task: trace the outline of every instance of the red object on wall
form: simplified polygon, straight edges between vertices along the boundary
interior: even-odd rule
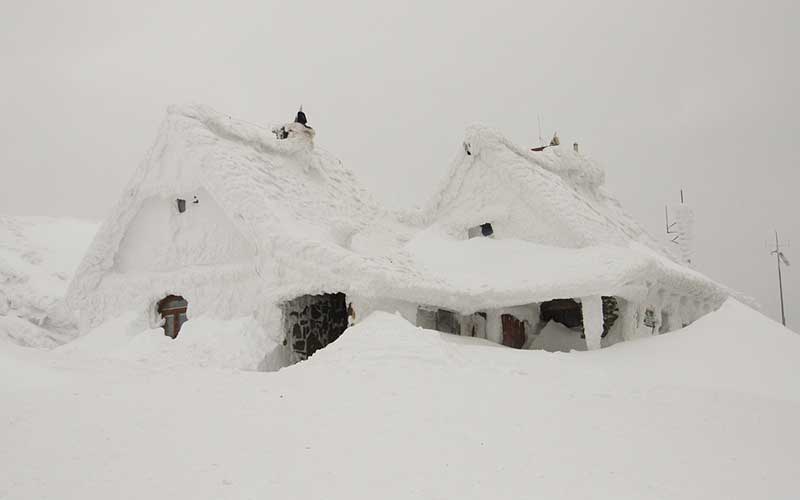
[[[524,324],[518,319],[512,315],[508,314],[501,315],[503,334],[502,344],[507,346],[519,349],[523,347],[526,339]]]

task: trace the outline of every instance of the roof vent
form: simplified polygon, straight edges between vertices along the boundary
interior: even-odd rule
[[[470,239],[478,237],[492,237],[494,233],[493,229],[492,224],[487,222],[478,226],[475,226],[468,229],[468,238]]]

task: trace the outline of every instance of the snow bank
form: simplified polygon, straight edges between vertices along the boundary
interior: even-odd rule
[[[228,368],[247,370],[261,369],[265,356],[276,348],[275,342],[270,339],[252,316],[223,320],[206,317],[190,318],[182,327],[179,336],[174,339],[166,337],[162,328],[149,328],[136,312],[131,312],[104,323],[87,334],[55,351],[59,356],[67,359],[104,360],[111,362],[135,363],[158,369],[180,366],[193,367]]]
[[[78,333],[77,320],[73,312],[66,307],[63,298],[70,279],[97,228],[97,224],[88,221],[66,218],[0,216],[0,338],[25,346],[51,348],[75,337]]]
[[[374,314],[306,361],[274,374],[211,370],[178,365],[157,369],[146,363],[107,363],[43,352],[44,360],[0,353],[0,367],[6,383],[0,385],[0,403],[8,432],[0,433],[0,492],[10,498],[253,498],[260,497],[325,499],[492,498],[631,498],[718,499],[793,498],[798,490],[800,375],[796,369],[800,337],[733,300],[718,311],[674,334],[614,345],[604,350],[569,354],[514,350],[483,341],[418,329],[395,314]]]

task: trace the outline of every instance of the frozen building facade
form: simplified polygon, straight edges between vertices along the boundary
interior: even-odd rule
[[[67,301],[81,312],[82,331],[93,329],[124,313],[134,314],[142,330],[160,328],[178,343],[195,318],[212,318],[219,324],[246,325],[246,335],[260,337],[260,368],[281,366],[306,357],[336,339],[349,325],[376,310],[397,312],[419,326],[454,334],[480,337],[515,348],[556,350],[595,349],[624,340],[676,330],[720,306],[729,293],[725,288],[682,264],[669,248],[653,241],[603,188],[604,171],[570,147],[554,146],[538,153],[517,147],[493,130],[470,127],[444,181],[424,210],[399,214],[383,208],[336,158],[314,147],[314,130],[302,121],[284,125],[272,133],[201,106],[171,107],[155,144],[94,239],[70,286]]]

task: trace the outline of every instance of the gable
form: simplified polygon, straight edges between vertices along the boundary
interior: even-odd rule
[[[253,247],[233,225],[216,202],[205,189],[200,188],[191,194],[180,194],[173,197],[153,196],[143,200],[137,213],[128,225],[114,259],[113,270],[118,272],[141,271],[171,271],[185,266],[200,265],[231,264],[254,258],[255,252]],[[185,212],[179,212],[176,201],[177,197],[185,200]]]

